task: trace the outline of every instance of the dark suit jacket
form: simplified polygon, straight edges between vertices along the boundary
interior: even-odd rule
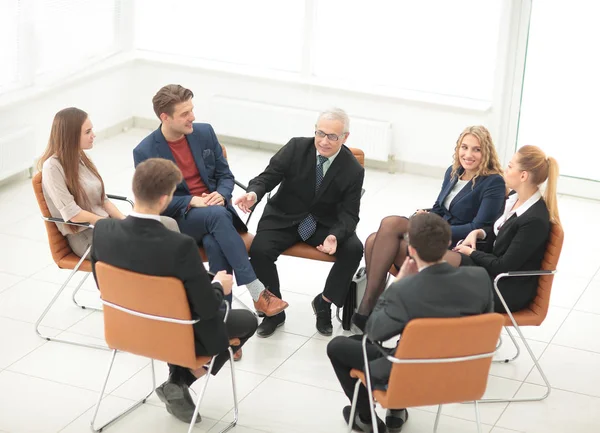
[[[456,268],[447,263],[441,263],[427,267],[418,273],[404,278],[392,284],[379,299],[366,324],[366,333],[371,341],[384,341],[401,333],[410,320],[418,318],[446,318],[466,316],[491,312],[493,308],[493,289],[490,279],[483,269],[475,267],[466,267]],[[380,383],[387,383],[391,370],[391,363],[383,357],[370,363],[372,375]]]
[[[504,178],[497,174],[475,178],[475,185],[468,183],[452,200],[448,210],[443,205],[444,201],[457,182],[464,169],[460,168],[457,176],[451,177],[452,165],[446,171],[440,193],[431,211],[441,216],[451,225],[452,235],[452,246],[465,237],[473,230],[492,224],[503,209],[506,195],[506,190]]]
[[[326,173],[317,193],[315,194],[317,158],[314,137],[293,138],[272,157],[265,171],[250,181],[247,191],[256,193],[259,201],[269,192],[281,183],[277,193],[268,201],[258,226],[258,231],[265,229],[279,229],[298,225],[309,213],[313,215],[318,223],[329,228],[329,233],[335,235],[338,242],[342,242],[354,233],[358,222],[362,186],[364,178],[364,169],[358,162],[350,150],[344,145]]]
[[[107,219],[99,220],[94,228],[91,255],[92,266],[95,274],[95,262],[101,261],[116,267],[148,275],[175,277],[183,281],[193,318],[201,321],[194,325],[194,330],[197,355],[214,355],[228,348],[228,338],[220,308],[224,295],[221,287],[218,283],[212,284],[200,258],[196,242],[189,236],[168,230],[161,222],[129,216],[125,220]]]
[[[233,207],[231,201],[234,184],[234,176],[230,170],[214,131],[211,125],[203,123],[193,123],[193,133],[186,136],[193,156],[201,178],[211,192],[216,191],[224,197],[227,209],[232,213],[234,226],[240,231],[246,232],[247,228]],[[133,152],[135,166],[149,158],[163,158],[176,162],[166,140],[159,127],[140,142]],[[184,216],[192,197],[186,182],[183,180],[177,187],[171,202],[163,214],[177,219]]]
[[[519,217],[515,213],[502,225],[497,236],[494,234],[493,225],[483,228],[486,232],[486,243],[492,252],[488,253],[478,250],[473,252],[470,257],[474,263],[485,268],[492,279],[501,273],[511,271],[540,270],[550,232],[550,222],[549,213],[544,200],[540,199]],[[505,278],[499,282],[499,288],[511,311],[517,311],[528,306],[537,294],[538,276],[522,277]],[[501,311],[501,305],[497,305],[498,311]]]

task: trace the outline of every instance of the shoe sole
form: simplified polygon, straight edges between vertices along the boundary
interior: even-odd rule
[[[320,335],[327,336],[332,336],[332,331],[328,333],[325,333],[319,330],[317,326],[317,331]],[[316,317],[317,313],[314,303],[314,298],[312,302],[311,300],[311,306]]]
[[[387,427],[387,425],[386,423],[387,431],[389,433],[401,433],[402,430],[404,426],[407,422],[409,418],[409,414],[407,410],[406,418],[403,424],[398,428],[393,428]]]
[[[256,312],[259,317],[272,317],[282,312],[289,307],[289,304],[288,304],[280,310],[275,310],[277,311],[271,314],[267,314],[267,313],[261,310],[255,308]]]
[[[276,327],[273,331],[272,333],[266,335],[262,335],[257,332],[256,335],[257,337],[262,338],[267,338],[271,336],[275,333],[276,329],[282,326],[285,322],[285,321],[276,325]]]
[[[160,401],[164,403],[166,408],[167,412],[173,416],[177,419],[185,423],[190,424],[191,421],[192,420],[188,421],[181,419],[174,414],[162,389],[156,387],[155,391]],[[201,422],[202,419],[200,413],[198,413],[196,421],[196,424]]]

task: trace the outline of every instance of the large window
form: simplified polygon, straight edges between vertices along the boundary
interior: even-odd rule
[[[93,62],[107,57],[119,51],[121,47],[120,33],[122,26],[120,12],[122,3],[134,0],[0,0],[0,93],[13,89],[33,84],[48,78],[58,78],[84,69]]]
[[[418,0],[372,0],[368,2],[355,0],[325,0],[316,2],[317,7],[314,46],[314,72],[315,76],[357,83],[368,83],[374,85],[491,101],[493,92],[500,21],[502,14],[502,0]]]
[[[504,9],[510,3],[503,0],[327,0],[181,0],[167,4],[162,0],[136,0],[135,15],[136,48],[147,51],[221,62],[224,68],[231,69],[231,65],[239,65],[241,74],[250,70],[295,72],[299,81],[362,90],[370,86],[380,91],[403,89],[488,102],[492,100],[497,59],[500,24]]]
[[[302,58],[304,14],[304,0],[223,0],[216,1],[180,0],[176,2],[168,3],[163,0],[137,0],[135,10],[136,48],[144,50],[223,62],[257,68],[299,72]]]
[[[34,24],[35,69],[37,74],[59,73],[63,71],[77,70],[90,61],[104,57],[117,51],[118,8],[119,0],[35,0],[33,16]]]
[[[538,145],[559,161],[562,175],[600,182],[598,163],[600,159],[600,136],[596,128],[600,118],[600,51],[597,44],[600,39],[600,28],[597,22],[600,15],[600,3],[586,0],[572,0],[568,2],[556,0],[533,1],[530,27],[517,146],[528,144]],[[578,187],[587,188],[583,183]]]
[[[2,0],[0,11],[0,39],[3,43],[0,43],[0,93],[18,84],[18,71],[17,67],[18,61],[19,29],[18,23],[19,15],[19,0]]]

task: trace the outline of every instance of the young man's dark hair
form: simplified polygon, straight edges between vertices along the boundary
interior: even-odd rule
[[[412,216],[409,221],[408,238],[408,242],[417,252],[420,258],[425,262],[432,263],[440,261],[448,249],[451,238],[451,229],[449,223],[435,213],[423,213]]]
[[[161,88],[152,99],[153,107],[155,114],[160,118],[161,113],[166,113],[167,115],[172,116],[174,112],[175,105],[179,103],[188,101],[195,96],[192,91],[180,85],[170,84]]]
[[[175,188],[183,179],[182,173],[175,163],[169,160],[160,158],[151,158],[139,164],[136,169],[133,177],[132,186],[132,190],[136,200],[148,204],[156,202],[162,196],[172,194]]]

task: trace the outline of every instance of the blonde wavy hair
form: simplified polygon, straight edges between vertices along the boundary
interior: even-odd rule
[[[459,158],[459,153],[463,138],[467,135],[473,135],[479,142],[481,149],[482,157],[481,162],[472,180],[472,184],[474,187],[476,178],[480,176],[486,176],[496,174],[503,176],[503,172],[493,141],[490,132],[483,126],[478,125],[474,126],[470,126],[464,129],[458,138],[456,144],[453,159],[451,178],[457,177],[461,166]]]

